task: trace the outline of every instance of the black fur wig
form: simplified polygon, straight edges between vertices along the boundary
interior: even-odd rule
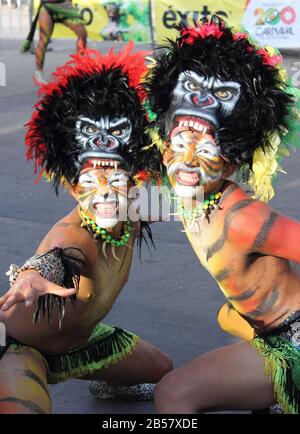
[[[181,27],[179,37],[174,41],[168,39],[163,52],[157,56],[156,63],[146,84],[146,88],[148,95],[148,104],[152,118],[156,118],[154,125],[157,127],[161,138],[166,140],[165,120],[175,85],[176,86],[179,74],[186,70],[191,70],[206,77],[213,76],[220,79],[238,82],[241,86],[241,96],[233,114],[221,122],[217,138],[222,155],[239,167],[246,164],[251,168],[254,151],[259,147],[265,148],[270,145],[269,139],[272,132],[284,133],[287,127],[288,117],[294,102],[279,74],[278,64],[283,60],[278,53],[270,53],[264,48],[258,48],[250,41],[248,33],[235,33],[219,19],[214,18],[211,22],[202,24],[198,23],[193,27]]]
[[[35,173],[40,166],[42,172],[50,177],[56,190],[63,178],[72,184],[76,183],[79,175],[81,163],[79,158],[82,150],[75,138],[76,131],[75,126],[79,116],[97,119],[102,116],[125,117],[129,119],[132,125],[132,132],[128,144],[123,150],[122,157],[126,162],[132,176],[142,170],[158,170],[158,151],[154,148],[148,147],[147,151],[141,148],[148,146],[150,141],[145,129],[147,124],[142,103],[145,97],[140,85],[141,80],[147,69],[145,62],[145,52],[131,53],[134,44],[128,44],[122,52],[115,54],[112,49],[107,56],[102,56],[99,52],[92,50],[86,50],[72,56],[72,59],[54,73],[54,82],[42,86],[41,91],[42,97],[36,105],[32,118],[27,125],[29,130],[26,135],[27,159],[35,159]]]

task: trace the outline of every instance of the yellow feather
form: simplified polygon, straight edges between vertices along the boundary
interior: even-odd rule
[[[267,202],[273,197],[275,193],[272,184],[272,178],[279,172],[285,173],[279,165],[277,159],[279,153],[287,152],[282,147],[279,134],[274,133],[269,136],[269,144],[265,151],[261,148],[256,149],[254,153],[252,171],[248,182],[254,193],[253,197],[261,200]]]

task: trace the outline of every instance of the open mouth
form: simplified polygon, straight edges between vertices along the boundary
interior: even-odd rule
[[[96,216],[100,218],[111,218],[116,217],[117,212],[118,208],[118,202],[116,201],[112,201],[108,202],[97,202],[93,204],[94,211]]]
[[[182,185],[189,186],[196,186],[200,184],[200,182],[201,178],[199,173],[194,171],[179,169],[178,169],[176,173],[176,182]]]
[[[115,160],[103,159],[93,159],[93,166],[94,168],[101,167],[113,167],[116,171],[118,167],[118,165],[121,163]]]
[[[79,155],[78,159],[81,164],[88,162],[86,161],[93,162],[98,162],[100,166],[101,165],[107,166],[111,165],[112,162],[113,164],[112,168],[113,167],[115,163],[125,165],[125,162],[121,155],[120,155],[116,153],[111,153],[102,151],[87,151]]]
[[[116,160],[111,159],[99,158],[90,158],[86,160],[84,164],[84,168],[90,167],[91,168],[96,169],[100,167],[102,167],[109,168],[107,167],[114,168],[116,171],[119,166],[120,166],[121,162]]]
[[[173,124],[171,136],[172,137],[183,131],[188,129],[193,130],[200,132],[204,135],[204,134],[208,134],[212,135],[215,129],[214,127],[211,123],[204,119],[198,117],[192,116],[176,116]]]

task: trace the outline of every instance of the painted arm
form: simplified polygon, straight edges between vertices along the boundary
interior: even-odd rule
[[[228,231],[229,239],[242,251],[247,251],[248,253],[257,252],[265,255],[269,255],[279,257],[300,263],[300,223],[297,222],[283,215],[278,214],[267,205],[258,201],[253,201],[250,205],[246,207],[239,213],[233,216],[230,222]]]
[[[11,285],[10,289],[4,296],[0,298],[0,309],[4,311],[8,310],[17,303],[25,302],[26,307],[35,304],[35,308],[33,316],[33,322],[35,323],[42,317],[47,316],[50,324],[53,310],[57,308],[59,316],[59,329],[65,314],[66,297],[70,297],[72,303],[76,302],[76,294],[79,287],[79,283],[80,277],[84,263],[82,252],[77,248],[70,247],[68,248],[55,247],[41,254],[37,254],[27,260],[21,268],[13,264],[8,273]]]

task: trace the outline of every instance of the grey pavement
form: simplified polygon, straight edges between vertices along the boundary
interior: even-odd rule
[[[209,350],[236,342],[235,338],[224,333],[216,323],[216,312],[225,300],[215,282],[199,263],[178,223],[167,222],[153,225],[153,233],[157,249],[150,254],[144,247],[141,262],[135,256],[128,283],[106,319],[107,323],[121,326],[137,333],[170,355],[176,367]],[[0,182],[1,188],[0,213],[0,294],[9,289],[5,273],[11,263],[22,264],[26,258],[32,255],[46,231],[60,218],[70,211],[75,204],[62,190],[58,198],[45,181],[34,185],[33,165],[24,158],[24,123],[30,118],[33,105],[37,99],[37,92],[31,77],[34,70],[34,56],[30,54],[20,55],[18,49],[20,44],[12,40],[1,40],[0,45],[0,59],[7,67],[7,87],[0,87],[0,145],[1,155]],[[87,414],[154,413],[153,402],[98,401],[89,395],[87,381],[73,380],[51,387],[54,413]],[[299,151],[292,154],[292,158],[283,162],[288,175],[282,175],[276,186],[277,194],[271,205],[279,211],[297,220],[300,215],[299,179],[300,157]],[[53,41],[53,51],[47,54],[46,65],[46,76],[67,59],[68,54],[73,48],[73,43],[62,41]],[[286,57],[286,64],[289,69],[300,58],[294,55]],[[104,53],[109,49],[110,43],[99,43],[94,46]]]

